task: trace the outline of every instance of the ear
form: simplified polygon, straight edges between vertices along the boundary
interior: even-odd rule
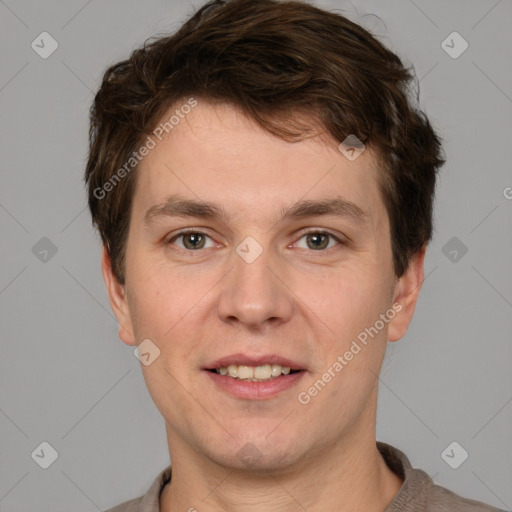
[[[424,277],[424,270],[423,266],[426,249],[425,244],[420,251],[411,258],[408,269],[398,280],[395,285],[393,304],[398,304],[402,307],[388,324],[388,341],[394,342],[402,338],[405,334],[412,319],[417,301]]]
[[[126,295],[124,286],[119,283],[112,270],[111,260],[105,247],[103,247],[102,256],[102,271],[111,307],[119,323],[119,336],[122,341],[129,345],[135,345],[136,343]]]

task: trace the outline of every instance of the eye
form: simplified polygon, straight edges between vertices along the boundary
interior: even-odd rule
[[[175,244],[181,249],[195,251],[193,250],[209,248],[205,246],[206,242],[206,239],[212,239],[207,235],[201,231],[193,230],[187,230],[176,235],[167,242],[169,244],[173,244],[176,240],[183,239],[182,244]],[[215,246],[213,244],[208,247]]]
[[[329,239],[333,240],[339,244],[344,244],[339,238],[328,232],[322,231],[310,231],[303,234],[299,240],[306,239],[306,247],[301,247],[308,250],[319,251],[332,248],[334,244],[330,244]]]
[[[180,249],[187,251],[194,251],[215,246],[211,238],[203,232],[189,229],[181,232],[172,237],[166,244],[175,245]],[[337,244],[343,246],[343,241],[331,233],[324,231],[317,230],[303,233],[296,245],[300,247],[299,242],[305,238],[306,244],[301,247],[307,250],[318,251],[323,251],[331,248]],[[211,240],[211,244],[207,246],[207,240]],[[178,239],[182,242],[177,243]]]

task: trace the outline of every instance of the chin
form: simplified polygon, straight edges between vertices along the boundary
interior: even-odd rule
[[[289,452],[262,452],[249,443],[248,443],[237,452],[212,454],[211,460],[217,464],[222,466],[229,470],[233,470],[255,474],[260,473],[268,476],[268,473],[282,472],[286,472],[292,468],[302,458],[300,454],[293,454]]]
[[[219,441],[216,447],[212,449],[212,444],[203,447],[204,453],[214,462],[229,469],[264,473],[287,470],[294,466],[297,462],[303,460],[307,450],[304,444],[304,439],[296,433],[294,434],[283,431],[278,435],[272,431],[276,425],[274,421],[270,429],[259,429],[257,433],[253,430],[242,432],[238,435],[231,431],[234,437],[227,440]]]

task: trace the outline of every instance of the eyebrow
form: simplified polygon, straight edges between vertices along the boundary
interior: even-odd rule
[[[369,212],[352,202],[339,196],[320,200],[301,200],[288,207],[281,207],[281,220],[295,220],[317,216],[333,216],[347,218],[361,226],[369,217]],[[188,199],[178,194],[167,197],[165,202],[150,207],[144,217],[145,224],[149,225],[154,218],[162,216],[169,217],[191,217],[205,219],[216,219],[227,220],[228,216],[222,205],[206,201]]]

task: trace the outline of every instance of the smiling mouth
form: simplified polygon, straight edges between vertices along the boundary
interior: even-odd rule
[[[253,382],[268,381],[287,375],[301,372],[303,370],[295,370],[276,364],[268,364],[256,366],[238,365],[232,365],[216,368],[209,369],[208,371],[237,380]]]

